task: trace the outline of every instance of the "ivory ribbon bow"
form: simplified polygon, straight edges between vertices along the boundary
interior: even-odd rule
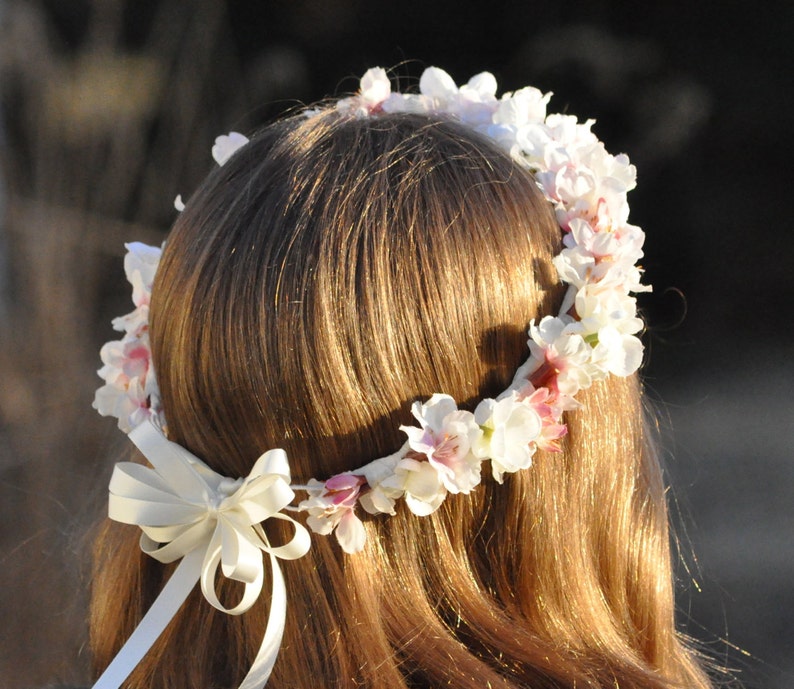
[[[268,451],[259,458],[247,478],[234,480],[221,476],[182,447],[167,440],[155,426],[146,421],[128,435],[154,468],[128,462],[116,464],[110,484],[109,515],[113,520],[141,526],[141,550],[162,562],[182,561],[133,634],[96,683],[93,689],[117,689],[155,641],[199,579],[204,596],[215,608],[236,616],[248,610],[259,596],[264,580],[263,552],[269,554],[272,570],[272,596],[267,628],[258,653],[240,689],[259,689],[266,684],[277,656],[286,621],[286,591],[277,558],[291,560],[303,556],[310,548],[310,536],[303,526],[280,511],[294,499],[286,454],[280,449]],[[225,608],[216,595],[215,578],[219,564],[223,576],[244,583],[242,600],[232,608]],[[283,546],[271,546],[261,524],[271,518],[292,522],[296,531],[292,539]]]

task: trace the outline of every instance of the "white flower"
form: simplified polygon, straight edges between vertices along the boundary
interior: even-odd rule
[[[212,148],[212,156],[219,166],[223,166],[232,156],[237,151],[242,147],[249,142],[248,138],[237,132],[231,132],[227,135],[222,135],[217,137]]]
[[[497,124],[510,125],[517,128],[530,124],[542,123],[546,116],[546,106],[552,94],[550,92],[545,94],[533,87],[526,87],[509,94],[503,95],[493,116],[493,122]]]
[[[619,234],[608,230],[602,231],[596,230],[588,220],[580,217],[570,219],[568,226],[569,232],[564,235],[563,240],[564,245],[570,249],[578,249],[591,256],[595,259],[610,256],[618,251],[621,245]]]
[[[122,390],[110,384],[106,384],[96,390],[94,400],[91,405],[102,416],[113,416],[118,419],[117,424],[119,429],[128,434],[132,428],[130,422],[130,416],[135,413],[136,407],[133,400],[127,396],[126,390]]]
[[[560,152],[567,151],[565,158],[572,159],[577,159],[581,150],[590,145],[599,143],[597,137],[592,133],[591,128],[595,121],[590,119],[580,124],[575,116],[556,113],[547,116],[545,121],[550,137],[555,143],[555,148]]]
[[[585,336],[598,333],[605,327],[613,328],[621,334],[633,334],[640,331],[643,326],[642,320],[636,317],[636,300],[621,289],[607,286],[597,283],[583,286],[577,293],[575,301],[576,312],[582,327],[582,331]]]
[[[125,332],[129,335],[138,336],[148,329],[149,309],[152,287],[162,252],[161,248],[149,246],[138,242],[133,242],[125,245],[128,250],[124,260],[124,267],[127,278],[133,288],[132,300],[136,307],[134,311],[124,316],[113,319],[112,325],[115,330]]]
[[[359,502],[366,511],[371,514],[385,513],[395,515],[395,501],[403,496],[402,490],[383,486],[383,481],[393,476],[397,465],[403,458],[408,447],[407,443],[399,451],[387,457],[376,459],[353,473],[364,476],[369,489],[360,495]]]
[[[594,349],[592,358],[593,364],[605,372],[621,377],[629,376],[636,371],[642,363],[643,349],[641,341],[635,336],[621,332],[616,328],[609,326],[601,328],[598,332],[598,343]]]
[[[401,489],[395,490],[390,490],[381,484],[379,484],[360,496],[359,502],[364,510],[370,514],[387,514],[392,515],[396,514],[395,507],[396,500],[403,497],[403,492]]]
[[[149,314],[149,306],[148,303],[140,306],[130,313],[112,320],[112,326],[116,331],[124,332],[132,336],[141,336],[144,332],[148,330]]]
[[[541,122],[530,122],[516,129],[514,135],[516,145],[521,152],[526,161],[535,169],[545,170],[547,167],[545,160],[545,152],[547,148],[552,142],[551,134],[549,128]],[[510,111],[508,110],[505,116],[510,117]]]
[[[123,388],[111,383],[105,385],[97,389],[92,407],[98,411],[102,416],[113,416],[117,418],[119,429],[127,433],[153,415],[148,396],[139,378],[133,379]]]
[[[445,71],[439,68],[433,67],[426,68],[421,76],[419,85],[420,93],[433,99],[439,108],[449,100],[455,97],[458,93],[458,88],[451,76]]]
[[[481,131],[492,125],[494,112],[498,105],[495,95],[497,86],[494,76],[487,72],[483,72],[471,78],[467,84],[461,86],[457,94],[448,105],[449,112],[455,115],[462,121],[476,130]]]
[[[149,246],[139,242],[125,243],[125,247],[128,251],[124,259],[124,269],[128,280],[133,286],[133,302],[137,307],[144,303],[148,304],[156,272],[163,250],[159,247]]]
[[[536,409],[524,401],[515,392],[499,400],[484,399],[475,410],[475,419],[485,433],[475,442],[474,451],[479,458],[490,458],[494,479],[501,484],[504,473],[511,473],[530,466],[535,447],[534,443],[542,432],[542,420]]]
[[[470,79],[465,86],[460,87],[460,92],[473,101],[488,102],[496,100],[497,83],[495,77],[489,72],[481,72]]]
[[[412,411],[414,417],[419,421],[421,428],[403,426],[399,427],[407,434],[410,448],[416,453],[426,456],[429,463],[437,473],[440,481],[449,492],[456,493],[469,493],[480,481],[480,462],[471,451],[471,444],[481,433],[472,413],[466,411],[458,410],[455,401],[448,395],[435,394],[424,404],[414,403]]]
[[[362,104],[370,110],[381,104],[388,98],[391,91],[391,85],[385,69],[381,68],[371,68],[362,77],[360,83],[360,100]]]
[[[595,258],[587,251],[578,247],[570,249],[565,249],[551,260],[561,280],[579,289],[590,282],[593,277],[596,266]],[[574,301],[566,302],[560,310],[562,314],[567,312]]]
[[[435,467],[426,461],[420,461],[410,458],[405,458],[396,465],[394,474],[379,484],[382,490],[403,496],[409,509],[418,516],[426,516],[437,510],[447,495],[447,490],[441,481]]]
[[[383,112],[392,113],[400,112],[425,114],[433,111],[433,103],[431,98],[420,94],[407,94],[391,93],[387,99],[382,104]]]
[[[614,156],[607,152],[602,142],[596,140],[588,146],[582,147],[579,151],[579,157],[581,162],[597,172],[598,176],[603,179],[610,179],[616,189],[620,189],[623,194],[636,187],[636,167],[630,163],[628,156],[621,154]]]

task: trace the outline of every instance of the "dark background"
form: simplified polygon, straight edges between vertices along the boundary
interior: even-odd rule
[[[647,231],[645,269],[655,292],[640,299],[648,320],[646,385],[662,429],[679,560],[680,624],[747,687],[782,689],[794,686],[794,406],[789,395],[794,380],[792,191],[792,50],[794,2],[490,2],[338,0],[281,2],[144,0],[0,1],[0,573],[0,687],[21,687],[86,678],[85,623],[89,528],[102,513],[112,461],[127,445],[110,420],[97,418],[90,408],[100,345],[113,336],[108,320],[131,309],[121,266],[124,241],[160,242],[174,217],[172,198],[189,194],[210,167],[209,147],[216,135],[234,128],[246,132],[290,107],[357,87],[357,78],[370,66],[386,66],[411,83],[429,64],[446,68],[459,83],[487,68],[505,91],[529,84],[555,92],[549,110],[596,118],[594,130],[612,152],[626,151],[638,168],[638,188],[629,195],[633,221]]]

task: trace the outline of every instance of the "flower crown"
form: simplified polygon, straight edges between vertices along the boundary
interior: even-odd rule
[[[424,71],[416,94],[393,93],[387,73],[379,67],[365,72],[357,95],[337,101],[336,108],[344,117],[376,117],[381,113],[427,113],[448,116],[491,138],[520,165],[530,170],[540,190],[552,205],[563,234],[563,249],[553,262],[561,281],[569,286],[558,314],[529,323],[529,357],[519,368],[509,388],[494,399],[483,399],[472,412],[460,409],[449,395],[438,393],[411,408],[415,424],[401,426],[407,441],[395,454],[373,460],[363,467],[304,485],[291,484],[286,456],[278,449],[261,456],[248,478],[234,481],[218,475],[184,449],[166,440],[158,429],[165,426],[148,340],[148,307],[161,249],[136,243],[126,245],[125,272],[133,288],[134,312],[112,321],[124,338],[103,345],[99,374],[106,382],[97,392],[93,406],[103,415],[113,415],[155,468],[126,463],[118,464],[111,483],[110,516],[142,527],[142,549],[165,563],[181,558],[186,580],[200,578],[204,594],[213,606],[234,614],[246,611],[257,597],[263,580],[261,551],[269,553],[274,574],[271,618],[261,650],[242,688],[264,686],[275,658],[284,621],[276,622],[285,604],[276,558],[289,559],[302,556],[310,546],[307,531],[282,511],[308,512],[306,523],[316,534],[334,533],[344,552],[355,553],[365,546],[365,530],[357,511],[393,515],[400,499],[414,515],[424,516],[436,511],[449,493],[469,493],[480,483],[483,461],[489,461],[493,478],[501,483],[505,474],[528,468],[537,449],[556,452],[566,431],[562,413],[577,408],[576,393],[608,375],[629,376],[641,365],[643,348],[636,334],[643,328],[632,293],[651,290],[640,282],[643,230],[628,223],[627,193],[635,186],[635,170],[625,155],[611,156],[591,131],[592,119],[580,124],[574,116],[545,113],[550,95],[529,87],[496,98],[496,81],[490,73],[480,73],[459,88],[447,73],[433,66]],[[214,577],[219,563],[225,576],[245,582],[245,598],[236,608],[225,610],[214,593]],[[293,539],[281,548],[270,547],[260,523],[270,517],[290,521],[296,530]],[[217,139],[211,153],[220,166],[249,140],[233,132]],[[292,507],[295,490],[305,491],[309,497]],[[126,655],[127,673],[137,662],[129,651]],[[176,209],[185,208],[177,196]]]

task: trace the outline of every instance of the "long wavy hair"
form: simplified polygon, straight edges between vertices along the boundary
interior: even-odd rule
[[[188,202],[168,240],[153,288],[150,337],[170,437],[224,475],[244,477],[263,450],[285,448],[296,483],[351,470],[401,447],[412,401],[448,392],[466,409],[506,388],[526,355],[528,321],[557,312],[563,295],[550,259],[560,250],[560,229],[531,176],[488,140],[449,120],[406,114],[357,119],[330,110],[311,118],[295,116],[268,126],[223,166],[213,171]],[[606,380],[580,395],[584,408],[567,414],[569,433],[559,454],[536,453],[533,466],[497,484],[489,477],[470,495],[451,495],[433,515],[419,518],[400,505],[395,516],[366,517],[367,545],[363,552],[346,556],[333,539],[315,535],[309,555],[284,565],[290,607],[283,646],[268,686],[387,689],[452,686],[458,688],[703,688],[711,686],[695,655],[676,633],[666,502],[659,464],[644,418],[637,377]],[[265,599],[240,618],[218,613],[195,592],[126,684],[130,689],[237,687],[258,647],[268,615]],[[91,638],[96,672],[107,666],[172,571],[139,552],[137,528],[107,522],[97,540],[91,614]],[[220,587],[231,602],[238,591],[229,585]]]

